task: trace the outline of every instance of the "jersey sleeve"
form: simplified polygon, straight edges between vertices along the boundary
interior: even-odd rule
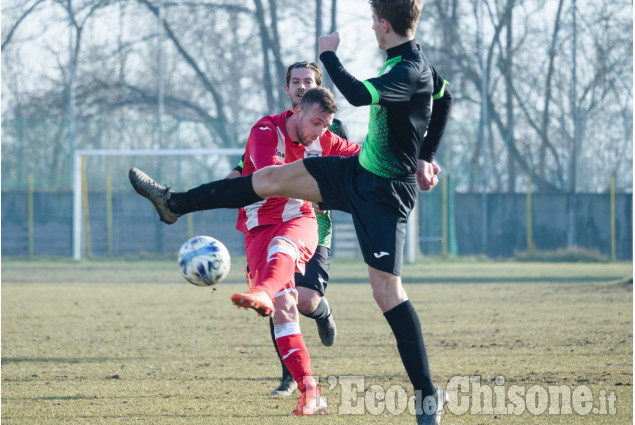
[[[433,77],[434,87],[432,112],[426,135],[422,143],[420,151],[419,158],[429,162],[433,160],[435,154],[445,130],[446,125],[448,120],[453,100],[452,95],[448,87],[449,83],[442,78],[432,66],[430,66]]]
[[[332,50],[321,53],[320,58],[331,79],[337,88],[351,105],[356,106],[370,105],[372,101],[372,97],[365,84],[357,79],[349,73],[343,66],[336,55]]]
[[[271,122],[259,122],[251,130],[248,140],[248,147],[249,159],[257,170],[272,165],[280,165],[284,164],[279,159],[276,150],[278,140],[276,126]]]
[[[328,156],[342,156],[347,157],[359,154],[361,146],[348,140],[344,139],[333,133],[330,134],[331,140],[331,148]]]

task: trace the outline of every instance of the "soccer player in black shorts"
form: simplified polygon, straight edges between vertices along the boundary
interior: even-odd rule
[[[368,135],[359,155],[348,158],[331,157],[309,158],[283,166],[263,168],[250,176],[208,183],[184,193],[175,193],[157,183],[137,169],[130,169],[130,179],[136,191],[153,203],[162,221],[172,224],[183,214],[204,209],[237,208],[275,195],[318,202],[322,207],[342,210],[351,213],[364,258],[368,267],[373,296],[393,331],[401,359],[417,396],[417,424],[439,424],[447,394],[433,384],[419,319],[403,288],[400,277],[403,257],[403,245],[407,218],[416,201],[417,189],[429,190],[436,186],[440,169],[433,158],[447,121],[452,97],[444,82],[440,86],[436,74],[415,42],[414,37],[422,6],[420,0],[370,0],[374,29],[379,47],[387,52],[387,60],[378,77],[360,82],[346,71],[335,54],[339,41],[338,33],[320,37],[320,58],[335,85],[349,102],[355,106],[372,105]],[[244,294],[233,294],[232,303],[260,310],[273,307],[270,296],[256,285]]]
[[[298,311],[305,316],[315,320],[322,345],[331,346],[336,338],[336,325],[328,302],[325,296],[329,278],[330,256],[332,233],[331,211],[316,210],[319,237],[317,250],[307,265],[304,275],[300,273],[295,273],[295,283],[298,294]],[[306,61],[295,62],[287,68],[285,92],[291,101],[292,109],[299,105],[303,94],[311,88],[321,86],[323,73],[318,63]],[[275,341],[274,324],[270,318],[270,331],[272,340],[282,368],[282,375],[279,385],[272,391],[271,395],[289,396],[298,388],[296,383],[281,357]],[[334,118],[329,131],[343,138],[348,139],[347,127],[339,120]],[[236,178],[242,175],[244,155],[239,164],[225,178]]]

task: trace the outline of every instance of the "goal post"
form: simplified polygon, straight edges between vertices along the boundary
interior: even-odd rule
[[[244,152],[244,148],[224,148],[202,149],[163,149],[115,150],[107,149],[75,150],[73,157],[73,208],[72,217],[73,239],[73,259],[78,262],[82,256],[82,235],[83,217],[82,210],[83,206],[82,195],[83,186],[82,171],[82,159],[89,156],[113,157],[136,156],[152,157],[171,156],[194,156],[217,155],[242,155]]]

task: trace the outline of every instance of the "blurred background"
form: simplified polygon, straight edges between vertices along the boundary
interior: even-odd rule
[[[234,229],[236,211],[224,210],[193,214],[172,226],[161,225],[149,203],[132,192],[126,173],[133,164],[179,191],[223,176],[237,164],[251,126],[263,115],[278,113],[290,106],[284,91],[286,66],[298,60],[317,60],[316,36],[338,30],[342,40],[337,54],[349,71],[360,80],[375,76],[383,65],[384,53],[378,49],[371,27],[371,10],[366,0],[247,0],[183,1],[145,0],[3,0],[2,7],[2,255],[84,257],[171,256],[190,235],[207,234],[223,240],[233,255],[242,255],[242,235]],[[430,193],[423,193],[413,218],[416,253],[437,256],[483,256],[495,258],[567,255],[573,251],[604,260],[632,260],[633,116],[633,2],[618,0],[431,0],[425,2],[416,38],[430,62],[449,83],[454,97],[453,113],[437,156],[444,170],[441,184]],[[353,108],[335,90],[341,118],[354,142],[363,143],[369,108]],[[336,257],[359,256],[349,215],[336,213],[333,253]],[[190,153],[167,151],[171,149],[207,149]]]

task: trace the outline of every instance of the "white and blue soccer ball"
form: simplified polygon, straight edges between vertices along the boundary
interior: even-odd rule
[[[220,241],[208,236],[195,236],[184,243],[179,250],[178,263],[183,277],[189,282],[197,286],[211,286],[221,282],[225,279],[230,269],[230,255],[227,249]]]

